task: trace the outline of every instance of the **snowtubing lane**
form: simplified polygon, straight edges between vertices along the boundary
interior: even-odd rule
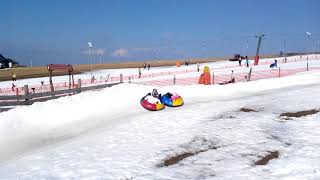
[[[0,166],[7,163],[31,153],[44,150],[52,146],[57,147],[56,145],[67,143],[75,139],[76,138],[80,138],[87,135],[92,133],[96,133],[103,129],[111,128],[121,123],[125,123],[129,119],[130,121],[130,116],[141,116],[150,115],[150,111],[145,111],[144,108],[137,108],[137,111],[130,111],[130,113],[124,115],[121,113],[117,116],[112,118],[108,121],[100,120],[106,117],[99,117],[99,119],[95,119],[96,123],[93,124],[91,123],[93,118],[90,118],[90,122],[86,119],[77,122],[76,124],[81,124],[81,126],[74,126],[74,123],[72,123],[66,127],[53,129],[48,132],[42,133],[35,133],[29,136],[21,138],[13,139],[9,142],[0,144]],[[200,100],[196,102],[190,103],[192,102],[184,103],[183,107],[173,108],[167,108],[161,111],[155,113],[173,113],[172,116],[175,117],[176,115],[176,111],[183,111],[187,108],[193,107],[199,104],[208,103],[212,103],[212,101],[229,101],[240,100],[244,98],[250,97],[253,95],[262,96],[267,95],[271,93],[280,92],[284,90],[290,90],[300,88],[316,87],[320,88],[319,84],[314,83],[312,84],[302,85],[298,85],[281,88],[274,90],[267,90],[251,93],[248,95],[240,95],[231,99],[227,97],[217,97],[204,100]],[[22,144],[21,142],[28,142]]]
[[[36,152],[43,151],[48,148],[53,147],[57,147],[65,143],[69,143],[74,140],[83,137],[93,134],[118,125],[127,122],[133,116],[135,117],[140,115],[141,116],[148,114],[148,111],[146,111],[142,108],[137,108],[137,111],[131,111],[126,114],[120,113],[116,116],[112,118],[108,117],[106,122],[105,117],[100,116],[96,118],[90,118],[79,121],[75,123],[64,124],[63,127],[57,127],[49,131],[37,133],[30,133],[30,135],[11,139],[5,142],[0,142],[0,167],[4,164],[10,163],[10,162],[23,157],[29,154]],[[20,143],[25,142],[27,143]]]

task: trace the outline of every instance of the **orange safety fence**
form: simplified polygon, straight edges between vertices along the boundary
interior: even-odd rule
[[[172,80],[174,79],[169,79],[153,80],[141,82],[137,82],[138,84],[142,84],[156,86],[160,87],[167,86],[175,84],[176,85],[194,85],[198,84],[198,77],[175,77],[175,81]],[[279,77],[279,73],[278,69],[272,69],[274,70],[270,70],[252,71],[252,72],[250,80],[255,80]],[[296,74],[297,73],[306,71],[306,68],[297,68],[295,69],[281,69],[280,72],[280,77],[282,77]],[[214,80],[215,84],[223,83],[227,82],[231,80],[231,74],[216,74],[218,75],[214,75]],[[242,82],[247,81],[246,78],[248,78],[248,73],[242,72],[240,73],[234,73],[235,81],[236,82]],[[320,71],[320,67],[316,67],[309,70],[310,71]]]
[[[157,77],[171,75],[176,75],[197,72],[196,68],[192,69],[188,69],[175,71],[160,72],[146,73],[142,73],[141,77],[137,74],[133,75],[129,75],[123,76],[123,81],[129,81],[129,77],[131,80],[138,79],[144,79]],[[101,84],[119,82],[121,77],[117,76],[115,77],[113,76],[108,78],[106,77],[98,79],[87,79],[81,80],[82,87],[93,85]],[[16,95],[17,93],[23,95],[24,93],[24,87],[18,86],[14,88],[9,87],[7,88],[0,88],[0,95]],[[30,93],[46,92],[50,92],[50,87],[49,83],[44,85],[30,85],[29,88]],[[171,80],[149,80],[151,81],[141,82],[143,84],[171,84],[174,82]],[[54,83],[54,90],[63,90],[69,88],[69,82],[60,82],[58,83]],[[270,73],[268,69],[265,71],[259,71],[261,76],[265,78],[274,77],[278,75],[276,70],[271,71],[274,73]],[[215,80],[214,78],[215,83],[219,83],[222,81],[226,81],[230,80],[230,75],[215,75]],[[210,67],[212,71],[221,69],[239,67],[236,63],[231,65],[222,66],[214,67],[216,66]],[[298,69],[281,70],[281,76],[290,75],[291,72],[303,72]],[[287,63],[289,62],[306,61],[306,57],[302,56],[302,57],[287,58]],[[272,63],[272,61],[263,59],[259,61],[259,65],[268,65]],[[198,77],[194,77],[196,79],[190,78],[186,79],[189,83],[198,82]],[[252,75],[251,80],[259,79],[257,72],[254,72]],[[186,83],[182,82],[184,78],[177,78],[176,83],[177,84],[181,83],[182,85]],[[310,55],[308,59],[320,59],[320,56]],[[241,74],[237,73],[239,74],[235,74],[236,80],[239,79],[237,76],[245,76],[245,73]],[[279,59],[278,63],[284,63],[284,57],[275,59]],[[304,71],[307,68],[299,68]],[[76,86],[78,81],[75,81]],[[246,66],[243,63],[242,66]],[[311,69],[316,69],[315,67]]]

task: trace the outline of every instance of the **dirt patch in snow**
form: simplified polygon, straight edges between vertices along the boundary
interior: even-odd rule
[[[171,157],[170,158],[165,160],[163,164],[163,166],[169,166],[175,164],[184,159],[191,156],[195,155],[197,153],[193,153],[189,152],[190,153],[185,153],[181,154]]]
[[[245,112],[258,112],[256,110],[248,108],[243,108],[245,107],[242,108],[238,111]]]
[[[201,138],[197,137],[188,143],[181,146],[180,148],[182,148],[182,152],[181,153],[177,153],[176,155],[168,157],[159,165],[161,167],[166,166],[170,166],[176,164],[185,159],[189,157],[194,156],[200,153],[205,152],[209,150],[220,148],[214,144],[216,144],[216,143],[212,141],[205,139],[207,138]]]
[[[180,154],[170,157],[163,162],[162,166],[168,166],[176,164],[180,161],[191,156],[197,155],[197,154],[208,151],[209,150],[211,149],[206,149],[208,150],[203,150],[195,152],[187,152]],[[213,147],[215,148],[210,148],[212,149],[216,149],[219,147]]]
[[[306,116],[315,114],[319,112],[320,112],[320,110],[318,109],[310,109],[312,110],[307,110],[295,112],[290,112],[282,113],[281,112],[280,117],[284,117],[283,118],[288,120],[289,119],[293,117],[297,117],[295,118]]]
[[[209,120],[211,121],[215,121],[221,119],[232,119],[237,117],[230,115],[222,115],[216,118],[213,119],[215,120]]]
[[[272,151],[270,152],[266,155],[262,157],[257,161],[253,164],[257,165],[266,165],[270,160],[279,158],[279,151]]]
[[[227,117],[231,119],[235,118],[237,118],[233,116],[229,116]]]

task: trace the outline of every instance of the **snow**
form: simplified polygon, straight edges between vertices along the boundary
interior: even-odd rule
[[[320,95],[320,72],[310,71],[291,76],[225,85],[213,85],[169,86],[158,88],[159,93],[176,92],[183,97],[185,104],[181,107],[173,108],[167,107],[163,110],[154,112],[147,111],[138,104],[142,96],[151,91],[154,87],[145,85],[125,83],[98,91],[87,92],[76,95],[49,101],[36,103],[30,106],[16,108],[6,112],[0,113],[0,179],[160,179],[320,179],[320,155],[318,151],[320,147],[320,131],[315,130],[320,127],[320,113],[288,120],[278,117],[282,112],[293,112],[311,109],[320,109],[319,101]],[[170,157],[181,154],[187,152],[197,153],[171,166],[162,166],[164,161]],[[279,158],[271,160],[268,164],[259,166],[253,164],[270,151],[276,151],[280,153]],[[306,62],[281,64],[293,67],[299,67]],[[257,112],[241,112],[239,108],[249,108]],[[315,66],[320,66],[320,61],[311,61]]]

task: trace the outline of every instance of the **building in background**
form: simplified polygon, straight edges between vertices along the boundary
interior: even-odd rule
[[[19,63],[14,60],[13,60],[9,58],[5,58],[1,53],[0,56],[0,69],[8,68],[17,67],[19,66]]]

